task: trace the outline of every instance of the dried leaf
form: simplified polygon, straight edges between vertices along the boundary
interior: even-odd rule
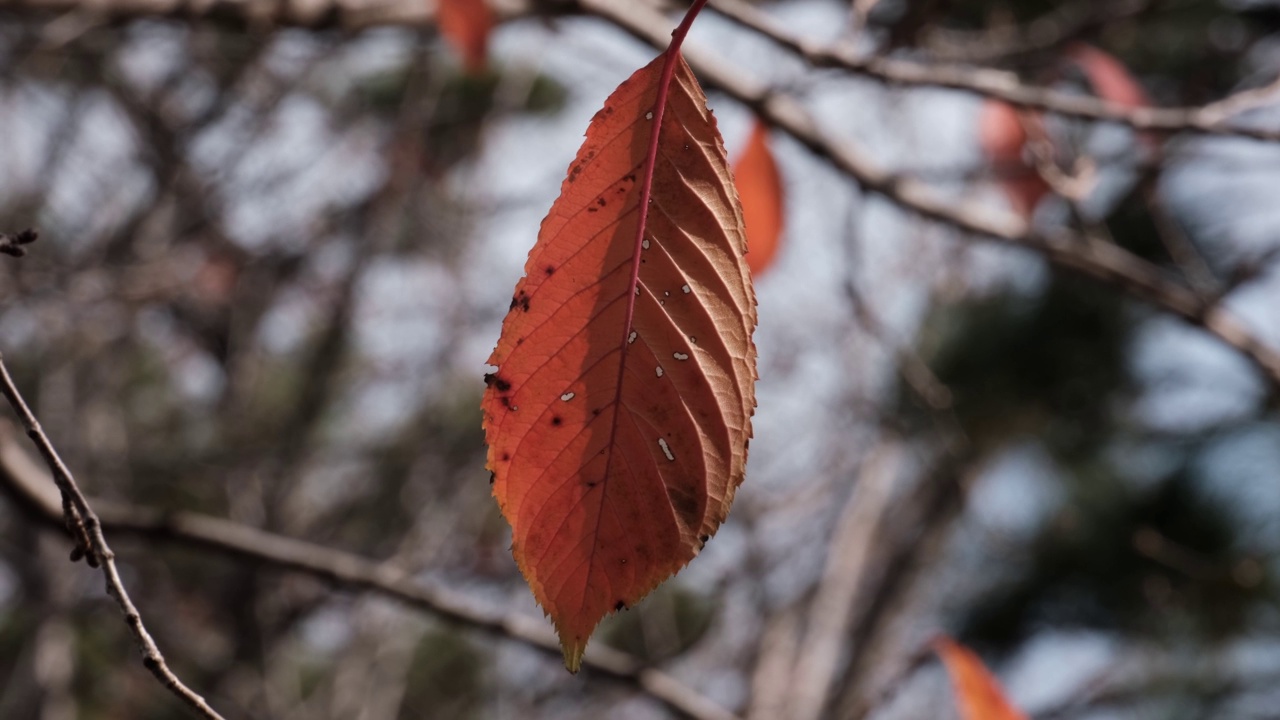
[[[963,720],[1026,720],[1026,716],[1016,709],[1005,697],[1000,685],[975,653],[949,638],[941,636],[932,645],[946,667],[951,678],[960,714]]]
[[[486,0],[437,0],[437,22],[441,35],[453,45],[462,57],[466,71],[471,74],[476,74],[484,71],[487,65],[488,39],[493,26],[493,17]]]
[[[1151,102],[1145,91],[1121,61],[1112,55],[1100,49],[1085,43],[1074,43],[1065,51],[1064,55],[1085,74],[1095,94],[1104,99],[1129,108],[1150,106]]]
[[[1034,166],[1024,150],[1028,140],[1027,125],[1040,123],[1039,118],[1002,101],[988,98],[983,103],[978,117],[979,140],[982,151],[1015,212],[1025,218],[1030,218],[1039,202],[1050,191],[1050,187]]]
[[[1082,42],[1077,42],[1068,47],[1064,54],[1067,59],[1078,67],[1084,74],[1096,95],[1126,108],[1148,107],[1152,105],[1149,96],[1123,63],[1116,57],[1100,49]],[[1156,136],[1148,132],[1141,132],[1137,136],[1142,146],[1149,150],[1153,150],[1159,145]]]
[[[513,531],[513,556],[559,633],[568,669],[577,670],[590,633],[606,614],[632,605],[691,560],[723,521],[744,472],[754,407],[755,351],[751,336],[756,323],[755,299],[744,257],[743,218],[719,134],[695,77],[677,53],[665,112],[658,104],[665,54],[621,84],[597,113],[530,254],[493,354],[482,406],[494,494]],[[651,141],[658,142],[649,203],[641,202]]]
[[[757,276],[773,264],[778,251],[783,224],[784,197],[781,177],[769,146],[767,126],[757,120],[744,150],[734,167],[734,178],[742,204],[747,236],[747,262],[753,276]]]

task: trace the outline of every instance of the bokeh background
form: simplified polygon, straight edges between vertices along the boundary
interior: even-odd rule
[[[489,495],[479,408],[483,371],[522,264],[591,116],[611,90],[656,52],[613,24],[556,3],[511,6],[491,38],[489,69],[471,74],[429,21],[360,28],[254,19],[254,0],[202,13],[96,3],[0,3],[0,230],[40,229],[28,258],[0,258],[0,352],[86,492],[105,501],[203,513],[387,562],[513,616],[541,617],[508,552],[509,532]],[[691,565],[642,604],[605,622],[594,639],[654,665],[725,709],[748,718],[954,718],[947,676],[926,650],[933,636],[946,632],[981,652],[1019,706],[1034,718],[1280,718],[1280,424],[1275,383],[1237,352],[1166,312],[1049,265],[1043,257],[916,217],[858,185],[782,132],[771,137],[787,190],[787,224],[778,260],[758,277],[760,381],[748,476],[728,522]],[[404,720],[422,718],[667,718],[676,713],[635,686],[593,672],[571,678],[555,655],[380,597],[154,536],[122,535],[112,541],[136,601],[176,671],[229,718]],[[1083,94],[1098,90],[1061,57],[1081,40],[1118,58],[1157,105],[1196,106],[1273,83],[1280,72],[1280,3],[1272,1],[783,0],[757,4],[792,35],[920,61],[1004,68],[1030,83]],[[1045,196],[1030,219],[1039,228],[1103,236],[1234,311],[1263,342],[1280,348],[1280,144],[1173,132],[1151,145],[1121,126],[1050,118],[1058,165],[1080,192]],[[66,561],[69,539],[19,503],[0,496],[0,719],[186,718],[185,710],[146,674],[98,574]],[[1015,212],[981,143],[983,99],[954,89],[895,87],[840,70],[818,69],[708,9],[688,41],[805,103],[825,131],[896,171],[925,180],[959,207]],[[732,158],[754,122],[748,108],[709,92]],[[1244,126],[1280,128],[1280,110],[1264,101],[1237,118]]]

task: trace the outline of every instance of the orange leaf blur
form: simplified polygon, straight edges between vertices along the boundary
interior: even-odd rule
[[[744,151],[734,166],[734,178],[742,204],[747,236],[747,262],[753,276],[757,276],[773,264],[778,252],[783,221],[783,191],[780,174],[768,144],[767,127],[757,119]]]
[[[483,71],[487,65],[488,40],[493,24],[493,17],[486,0],[437,0],[437,21],[440,32],[456,49],[462,56],[465,68],[468,73],[475,74]]]
[[[532,591],[559,633],[567,668],[576,672],[590,634],[605,614],[631,606],[690,561],[724,520],[744,473],[754,405],[756,304],[746,263],[742,214],[719,133],[697,80],[677,52],[665,112],[657,104],[665,53],[619,86],[595,116],[525,265],[494,352],[482,405],[494,495],[513,532],[513,554]],[[641,202],[651,142],[657,142],[649,204]]]
[[[1028,138],[1026,124],[1040,122],[1037,117],[1000,100],[985,99],[979,112],[978,125],[980,146],[1015,212],[1025,219],[1031,217],[1038,203],[1050,190],[1049,185],[1023,154]]]
[[[1100,49],[1087,44],[1078,42],[1071,45],[1064,54],[1070,60],[1078,66],[1088,79],[1095,93],[1100,97],[1125,107],[1144,107],[1151,104],[1147,94],[1121,61],[1112,55]]]
[[[950,675],[960,714],[963,720],[1026,720],[1026,716],[1019,711],[1006,699],[998,682],[986,668],[978,656],[967,648],[946,637],[941,637],[933,642],[934,649],[942,660]]]
[[[1148,95],[1122,62],[1112,55],[1100,49],[1082,42],[1076,42],[1067,48],[1063,55],[1083,72],[1096,95],[1126,108],[1148,107],[1152,104]],[[1157,138],[1151,133],[1139,133],[1138,138],[1147,149],[1152,150],[1157,146]]]

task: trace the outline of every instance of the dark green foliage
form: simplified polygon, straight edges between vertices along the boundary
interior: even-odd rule
[[[405,681],[405,692],[399,715],[400,720],[423,720],[427,718],[455,718],[459,720],[482,717],[478,701],[484,694],[484,671],[488,661],[472,647],[468,639],[455,630],[442,629],[427,632],[419,643]]]
[[[666,583],[656,590],[635,608],[624,610],[608,618],[602,623],[599,635],[603,642],[648,662],[657,663],[680,654],[696,643],[709,628],[715,611],[714,603],[706,597],[682,588],[674,583]]]
[[[987,449],[1018,435],[1039,436],[1061,453],[1077,453],[1096,445],[1109,421],[1109,396],[1126,390],[1128,379],[1122,363],[1128,326],[1122,302],[1116,295],[1080,279],[1054,275],[1042,295],[1000,294],[971,303],[943,308],[929,321],[924,332],[924,351],[937,376],[953,390],[955,411],[972,443]]]
[[[1249,560],[1233,547],[1235,519],[1230,511],[1203,494],[1184,471],[1174,475],[1145,490],[1129,489],[1122,478],[1102,467],[1080,468],[1072,475],[1072,497],[1029,545],[1027,572],[984,596],[963,619],[961,637],[1009,648],[1044,628],[1093,628],[1162,639],[1196,637],[1205,642],[1219,639],[1249,628],[1249,609],[1267,597],[1272,588],[1232,569]]]

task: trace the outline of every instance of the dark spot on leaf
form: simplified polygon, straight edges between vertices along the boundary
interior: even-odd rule
[[[602,197],[598,197],[596,202],[599,207],[604,207],[607,205],[607,201]]]
[[[595,481],[588,481],[585,485],[589,488],[593,488],[597,486],[599,482]]]
[[[504,452],[501,456],[501,460],[504,461],[509,461],[511,457],[509,453]]]
[[[668,499],[675,513],[679,516],[693,522],[701,519],[701,509],[696,498],[689,494],[668,488],[667,493]]]
[[[599,416],[601,412],[601,408],[597,408],[592,410],[592,415],[595,416]]]
[[[598,212],[598,208],[591,206],[590,206],[586,208],[587,212],[592,213]]]
[[[549,276],[554,274],[555,270],[554,266],[549,265],[544,268],[545,274]]]
[[[511,402],[508,396],[503,395],[499,397],[499,402],[505,407],[509,409],[511,408]]]
[[[631,182],[635,183],[636,179],[636,175],[633,173],[626,176],[625,175],[624,181]]]
[[[626,603],[622,600],[618,600],[614,608],[615,612],[620,611],[626,609]]]
[[[554,426],[558,426],[562,425],[563,421],[560,416],[553,416],[550,423]]]
[[[709,541],[710,537],[709,535],[702,535],[699,539],[701,543],[705,544],[705,543]]]
[[[520,307],[523,311],[528,312],[530,307],[530,299],[527,293],[523,291],[513,297],[508,310],[517,308],[515,307]]]
[[[495,387],[500,392],[506,392],[512,388],[509,382],[501,378],[496,373],[486,373],[484,376],[484,381],[486,385]]]
[[[490,472],[489,484],[492,485],[495,483],[496,475],[494,472]]]

